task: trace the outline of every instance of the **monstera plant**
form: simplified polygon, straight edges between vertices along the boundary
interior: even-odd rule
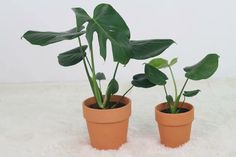
[[[68,51],[62,53],[58,55],[59,64],[63,66],[71,66],[82,62],[94,97],[86,99],[83,104],[84,111],[84,115],[87,120],[87,124],[89,131],[94,130],[94,126],[91,122],[95,122],[95,123],[98,128],[90,134],[89,132],[92,146],[101,149],[117,148],[126,141],[128,118],[130,114],[130,105],[130,100],[124,96],[132,87],[125,92],[122,96],[115,96],[119,89],[119,84],[116,78],[119,65],[126,65],[130,59],[134,59],[141,60],[157,56],[167,49],[174,41],[170,39],[160,39],[138,40],[131,40],[130,30],[124,20],[112,6],[108,4],[100,4],[94,9],[93,16],[88,15],[84,9],[79,7],[72,9],[76,17],[76,27],[64,32],[50,32],[28,31],[22,36],[32,44],[43,46],[66,40],[71,40],[75,39],[78,40],[78,46]],[[99,52],[105,62],[107,58],[107,44],[108,40],[111,44],[113,59],[114,63],[116,64],[112,78],[111,78],[104,94],[102,93],[101,86],[101,80],[106,79],[104,72],[96,72],[96,59],[93,54]],[[116,117],[114,121],[121,121],[124,123],[118,123],[118,126],[114,129],[109,131],[109,129],[104,129],[102,125],[97,125],[102,123],[111,124],[112,117]],[[124,110],[126,118],[121,117],[117,117],[117,113],[113,113],[119,108],[118,112]],[[93,42],[95,32],[97,35],[99,47],[94,47]],[[85,36],[87,43],[82,43],[81,37]],[[116,131],[121,126],[125,126],[124,131]],[[107,115],[109,111],[111,118]],[[94,138],[99,136],[98,140]]]
[[[197,89],[186,91],[185,88],[189,80],[197,81],[207,79],[213,75],[216,71],[218,67],[218,60],[219,56],[216,54],[207,54],[201,61],[194,65],[190,66],[184,68],[186,80],[179,92],[178,90],[174,74],[172,70],[172,66],[177,63],[177,58],[172,59],[170,62],[168,60],[161,58],[153,58],[150,62],[145,64],[144,73],[137,74],[133,76],[132,84],[137,87],[148,88],[158,85],[163,87],[166,98],[166,102],[156,106],[156,119],[158,123],[161,139],[161,143],[171,147],[176,147],[188,141],[190,137],[191,124],[193,119],[193,106],[190,104],[185,102],[186,97],[192,97],[198,94],[201,90]],[[171,78],[173,82],[174,92],[174,97],[167,91],[166,84],[168,80],[168,76],[160,70],[166,68],[169,70]],[[183,101],[180,101],[181,97],[183,97]]]

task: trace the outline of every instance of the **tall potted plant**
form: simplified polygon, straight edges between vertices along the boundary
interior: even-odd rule
[[[50,32],[28,31],[22,36],[32,44],[44,46],[65,40],[78,39],[79,46],[71,50],[62,53],[58,55],[59,64],[63,66],[72,66],[82,61],[93,95],[94,96],[87,99],[83,102],[83,113],[87,123],[87,127],[89,132],[91,145],[98,149],[116,149],[126,142],[129,117],[131,113],[131,100],[124,96],[132,89],[132,85],[122,96],[118,95],[114,95],[119,91],[119,85],[116,76],[118,68],[120,64],[126,65],[130,59],[136,59],[140,60],[145,59],[159,55],[171,45],[175,42],[170,39],[133,40],[130,40],[130,32],[126,23],[116,10],[110,4],[100,4],[94,9],[93,17],[89,16],[85,10],[81,8],[73,8],[74,14],[75,12],[77,26],[69,31],[61,32]],[[101,80],[105,79],[105,75],[101,72],[96,72],[95,63],[94,52],[99,51],[101,57],[106,61],[107,52],[107,48],[106,46],[107,40],[110,41],[112,48],[113,59],[116,65],[115,67],[113,76],[109,82],[105,93],[102,93],[100,82]],[[99,46],[99,50],[93,47],[93,35],[95,31],[97,33]],[[87,41],[87,45],[82,44],[81,38],[84,33]],[[84,29],[84,25],[87,24],[85,31]],[[89,48],[89,53],[85,51]]]
[[[189,103],[185,102],[185,97],[191,97],[196,95],[201,91],[198,89],[189,91],[185,91],[185,88],[189,80],[194,80],[194,81],[206,79],[210,77],[214,74],[218,67],[218,60],[219,56],[216,54],[209,54],[195,65],[186,67],[184,68],[186,80],[183,86],[180,91],[178,91],[174,75],[172,70],[172,66],[177,62],[177,58],[173,58],[169,63],[168,60],[161,58],[153,58],[150,62],[145,64],[145,72],[140,74],[136,74],[133,78],[132,84],[137,87],[148,88],[158,85],[162,86],[164,90],[166,97],[166,102],[160,104],[155,107],[155,115],[159,130],[160,135],[161,143],[169,147],[177,147],[187,142],[190,138],[191,128],[192,122],[194,118],[194,107]],[[159,69],[168,68],[173,82],[174,90],[174,97],[167,92],[166,85],[168,79],[167,75]],[[183,101],[180,101],[181,97],[183,97]]]

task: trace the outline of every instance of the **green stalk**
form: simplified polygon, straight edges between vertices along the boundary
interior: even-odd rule
[[[179,102],[179,101],[184,90],[189,79],[187,78],[182,88],[180,93],[177,98],[175,102],[175,106],[177,109]]]
[[[95,70],[94,57],[93,53],[93,49],[94,48],[90,47],[91,57],[91,61],[92,65],[91,63],[92,69],[92,79],[94,91],[98,106],[103,109],[104,109],[104,106],[102,102],[102,95],[97,83],[96,79]]]
[[[168,66],[168,67],[170,71],[173,82],[175,91],[175,101],[177,99],[177,95],[178,91],[177,92],[177,87],[175,79],[171,66]]]
[[[117,62],[115,70],[113,76],[113,78],[114,80],[118,69],[119,63],[120,62]]]
[[[93,90],[92,83],[91,76],[90,76],[86,62],[84,58],[83,57],[83,62],[86,74],[90,84],[91,89],[94,95],[95,95],[94,88]],[[79,42],[80,50],[83,52],[81,41],[79,36],[78,38]]]

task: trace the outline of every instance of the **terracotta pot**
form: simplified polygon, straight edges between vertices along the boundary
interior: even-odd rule
[[[155,117],[158,124],[159,131],[161,143],[168,147],[173,147],[171,148],[177,147],[189,141],[190,137],[191,129],[192,122],[194,118],[194,109],[192,105],[185,102],[182,106],[182,102],[180,102],[182,108],[184,108],[190,110],[184,113],[172,114],[160,112],[168,108],[167,104],[165,103],[160,104],[156,106],[155,111]]]
[[[83,102],[83,113],[87,123],[87,126],[90,138],[90,142],[92,146],[98,149],[117,149],[123,144],[127,141],[128,122],[131,114],[131,101],[129,98],[125,97],[120,101],[126,105],[124,106],[119,108],[111,109],[95,109],[88,107],[91,105],[96,103],[96,101],[94,97],[90,97]],[[111,97],[111,102],[118,102],[121,98],[123,96],[117,96],[115,95]]]

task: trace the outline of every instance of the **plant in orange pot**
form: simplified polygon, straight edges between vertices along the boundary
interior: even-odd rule
[[[219,56],[216,54],[209,54],[195,65],[184,68],[186,80],[182,88],[179,93],[178,91],[174,75],[172,70],[172,66],[177,62],[177,58],[172,59],[169,63],[166,59],[158,58],[152,59],[150,62],[145,64],[145,72],[141,74],[136,74],[133,78],[132,84],[137,87],[148,88],[158,85],[162,86],[164,90],[166,97],[166,102],[160,104],[155,107],[155,117],[158,124],[159,131],[161,143],[169,147],[177,147],[187,142],[190,138],[191,128],[192,122],[194,118],[194,107],[189,103],[185,102],[185,98],[194,96],[198,94],[200,90],[185,91],[185,88],[189,80],[194,80],[194,81],[206,79],[210,77],[214,74],[218,67],[218,60]],[[167,75],[159,70],[165,68],[169,69],[175,91],[174,92],[174,97],[167,92],[166,85],[168,79]],[[180,100],[183,95],[183,101]]]
[[[127,138],[128,123],[131,112],[131,100],[124,96],[132,89],[133,85],[122,95],[115,95],[119,89],[119,84],[116,78],[118,68],[121,64],[126,65],[130,59],[135,59],[140,60],[150,58],[159,55],[175,42],[170,39],[131,40],[129,28],[123,19],[115,9],[110,4],[99,4],[94,11],[93,17],[89,16],[85,10],[81,8],[73,8],[74,14],[75,12],[77,26],[74,28],[64,32],[50,32],[28,31],[22,36],[32,44],[44,46],[65,40],[78,39],[78,47],[60,54],[58,56],[59,64],[63,66],[71,66],[76,64],[82,62],[84,66],[85,72],[89,82],[93,96],[87,99],[83,102],[83,113],[87,123],[87,126],[90,138],[90,142],[92,146],[98,149],[116,149],[126,142]],[[112,49],[113,59],[116,65],[114,71],[114,73],[104,93],[101,88],[101,80],[105,79],[104,73],[100,72],[96,72],[96,61],[94,55],[95,52],[99,52],[104,61],[107,59],[107,41],[110,41]],[[95,49],[93,46],[93,34],[96,32],[98,38],[99,48]],[[84,33],[87,41],[84,45],[81,39]],[[87,53],[86,51],[88,47],[89,51]],[[86,24],[86,29],[84,30],[85,26]]]

